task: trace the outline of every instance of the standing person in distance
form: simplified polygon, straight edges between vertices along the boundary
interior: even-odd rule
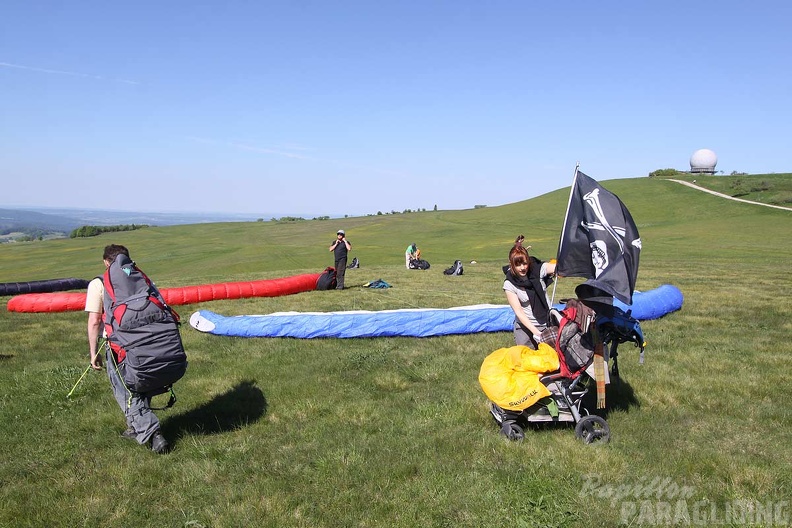
[[[507,300],[515,314],[514,329],[514,337],[516,345],[523,345],[536,350],[540,341],[542,331],[547,328],[549,315],[550,305],[546,290],[547,286],[555,273],[556,262],[543,262],[529,255],[525,247],[514,245],[509,254],[509,266],[504,269],[506,276],[503,286]]]
[[[344,290],[344,280],[347,263],[347,257],[348,253],[351,249],[351,245],[345,237],[345,230],[339,230],[335,241],[330,246],[328,250],[334,252],[334,266],[336,270],[336,277],[337,285],[336,289],[340,290]]]
[[[158,418],[150,408],[151,398],[144,395],[129,391],[114,366],[115,360],[109,355],[113,353],[109,345],[105,345],[105,357],[108,377],[115,398],[126,418],[127,429],[120,435],[125,438],[135,440],[142,445],[149,445],[153,451],[159,454],[167,452],[169,446],[161,432]],[[85,309],[88,314],[87,328],[91,367],[96,370],[102,370],[102,360],[98,350],[99,339],[102,335],[105,290],[102,278],[97,277],[88,284]],[[121,245],[110,244],[104,248],[103,261],[105,268],[109,268],[117,256],[122,254],[129,257],[129,250]]]

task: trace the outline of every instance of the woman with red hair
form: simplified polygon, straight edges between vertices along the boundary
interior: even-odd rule
[[[556,266],[554,261],[544,262],[529,256],[526,247],[515,245],[509,253],[509,266],[504,269],[506,276],[503,286],[509,304],[515,313],[514,330],[515,343],[536,349],[541,339],[541,332],[547,328],[550,304],[546,291],[547,285],[551,282],[554,275]]]

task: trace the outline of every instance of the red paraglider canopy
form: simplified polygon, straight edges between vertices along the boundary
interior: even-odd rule
[[[170,305],[180,305],[226,299],[234,299],[254,297],[273,297],[293,294],[315,290],[321,273],[316,274],[306,274],[283,278],[241,282],[232,282],[172,288],[167,288],[160,290],[166,302]],[[77,311],[85,309],[86,293],[64,293],[48,293],[28,294],[12,297],[7,304],[7,311],[31,313]]]

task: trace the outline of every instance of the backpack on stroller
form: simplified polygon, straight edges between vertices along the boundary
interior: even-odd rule
[[[551,310],[551,316],[558,325],[543,332],[543,339],[556,348],[559,368],[552,372],[540,372],[538,381],[541,385],[539,394],[550,394],[538,399],[527,399],[527,406],[490,403],[490,411],[502,434],[512,440],[524,440],[524,430],[529,423],[548,422],[567,422],[575,424],[576,437],[587,443],[606,442],[610,439],[610,428],[605,419],[589,412],[584,403],[584,398],[597,380],[598,369],[603,383],[609,383],[611,377],[618,380],[617,351],[619,343],[631,341],[639,348],[642,362],[645,343],[639,322],[617,308],[608,306],[599,316],[592,310],[574,298],[568,302],[564,311]],[[595,368],[595,327],[602,341],[603,362],[613,359],[610,377],[607,370]],[[480,376],[480,384],[489,397],[491,387],[484,386],[489,382]],[[514,373],[522,377],[522,372]],[[515,398],[518,403],[522,398]]]

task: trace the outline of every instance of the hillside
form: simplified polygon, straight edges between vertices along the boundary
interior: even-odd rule
[[[648,508],[659,516],[675,510],[680,489],[696,525],[723,524],[724,514],[755,507],[785,515],[792,488],[792,405],[786,395],[792,309],[788,263],[792,258],[792,212],[726,200],[670,181],[644,178],[601,182],[625,201],[644,239],[637,289],[672,283],[686,296],[682,310],[641,324],[647,343],[644,364],[629,343],[618,348],[621,379],[607,386],[607,409],[588,408],[608,421],[612,437],[608,445],[586,446],[576,439],[574,429],[557,423],[529,430],[522,444],[500,437],[477,379],[484,357],[514,343],[511,331],[422,338],[312,339],[224,337],[201,333],[185,323],[180,331],[190,360],[187,375],[176,384],[177,405],[157,414],[174,452],[162,457],[119,436],[126,426],[103,373],[87,371],[86,316],[81,312],[31,314],[0,311],[0,448],[5,458],[0,467],[0,526],[228,526],[489,526],[618,526]],[[333,262],[328,247],[337,229],[345,228],[362,268],[348,270],[345,291],[311,291],[294,295],[204,302],[176,307],[185,322],[193,311],[208,310],[224,315],[463,306],[482,303],[504,304],[502,266],[516,234],[523,233],[540,259],[555,255],[569,189],[499,207],[297,222],[243,222],[166,226],[87,238],[0,245],[0,282],[66,277],[92,278],[102,270],[101,251],[108,242],[127,245],[138,264],[162,287],[281,277],[322,270]],[[417,242],[433,268],[417,271],[404,269],[403,250],[409,242]],[[448,277],[441,272],[457,258],[466,263],[464,276]],[[573,294],[576,279],[557,280],[559,299]],[[362,283],[383,277],[393,288],[372,291]],[[638,494],[660,482],[662,489],[650,497]],[[754,516],[746,525],[774,524]]]
[[[322,269],[331,259],[326,250],[336,230],[344,227],[353,246],[353,253],[365,267],[402,263],[404,248],[415,241],[435,269],[455,261],[502,262],[515,236],[522,232],[538,257],[549,258],[555,254],[569,194],[568,187],[528,200],[502,206],[459,211],[439,211],[298,222],[241,222],[151,227],[143,232],[126,232],[80,240],[58,240],[0,248],[4,264],[0,270],[0,281],[35,280],[67,275],[81,277],[93,276],[102,246],[112,242],[124,243],[167,285],[229,280],[261,273],[282,273]],[[690,258],[722,258],[723,248],[736,248],[780,258],[792,245],[766,245],[766,240],[790,240],[790,213],[727,201],[663,179],[640,178],[605,181],[604,186],[619,196],[632,213],[643,238],[642,268],[674,266]]]
[[[0,209],[0,235],[6,235],[12,233],[40,234],[57,233],[66,234],[80,225],[78,220],[70,217],[53,214],[46,214],[33,211],[12,209]]]
[[[683,173],[668,177],[690,182],[713,191],[737,198],[780,206],[792,206],[792,173],[754,174],[755,175],[739,174],[723,176]]]
[[[257,219],[252,215],[240,215],[228,213],[155,213],[97,210],[87,209],[60,209],[56,208],[24,209],[0,208],[0,239],[17,239],[23,236],[35,238],[62,238],[78,227],[87,225],[100,226],[125,225],[156,225],[160,226],[228,221],[252,221]]]

